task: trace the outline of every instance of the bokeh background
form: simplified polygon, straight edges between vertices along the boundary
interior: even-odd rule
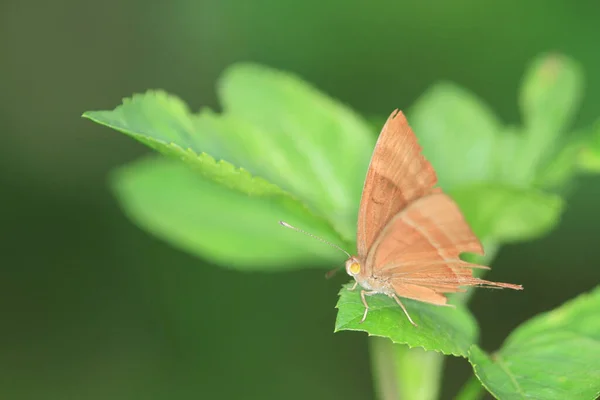
[[[455,81],[484,99],[506,123],[518,123],[517,90],[527,63],[540,52],[561,51],[580,62],[586,75],[586,92],[576,126],[589,126],[600,114],[600,54],[598,50],[600,2],[588,0],[423,1],[365,2],[343,0],[288,2],[260,0],[82,1],[0,0],[0,318],[0,399],[373,399],[366,335],[346,332],[333,335],[337,290],[346,277],[325,281],[321,272],[313,270],[273,274],[240,273],[214,266],[174,249],[131,224],[121,212],[106,185],[109,171],[148,152],[143,146],[122,135],[80,118],[84,110],[114,108],[123,97],[157,87],[182,97],[194,110],[204,105],[218,108],[214,85],[219,72],[235,61],[254,61],[296,73],[365,115],[386,116],[394,107],[407,108],[429,85],[441,79]],[[530,243],[503,247],[493,267],[527,289],[516,296],[478,290],[471,305],[481,324],[483,348],[493,351],[516,325],[535,314],[554,307],[598,283],[600,255],[600,177],[579,177],[560,226],[551,235]],[[452,359],[444,379],[444,398],[451,398],[471,371],[465,360]]]

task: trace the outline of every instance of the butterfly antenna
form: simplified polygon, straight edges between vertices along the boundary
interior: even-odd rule
[[[285,227],[304,234],[322,242],[330,246],[339,250],[344,253],[350,258],[352,257],[349,253],[340,247],[324,239],[300,229],[293,226],[283,221],[279,221],[280,225],[284,226]]]

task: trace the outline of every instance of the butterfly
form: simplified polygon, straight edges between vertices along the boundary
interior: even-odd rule
[[[348,255],[345,265],[346,272],[356,280],[351,290],[361,287],[360,296],[365,309],[360,323],[364,322],[370,309],[366,297],[378,294],[386,295],[394,299],[404,312],[409,321],[417,327],[400,298],[407,298],[438,306],[450,306],[446,294],[466,291],[465,287],[476,286],[491,288],[506,288],[521,290],[521,285],[488,281],[473,276],[473,269],[491,269],[486,266],[470,263],[460,259],[461,252],[484,255],[483,246],[472,230],[455,202],[437,186],[438,179],[435,170],[423,155],[421,147],[404,114],[396,109],[388,118],[378,138],[365,179],[358,215],[357,230],[357,255],[351,255],[339,247],[329,243]],[[281,222],[285,226],[306,233],[285,223]]]

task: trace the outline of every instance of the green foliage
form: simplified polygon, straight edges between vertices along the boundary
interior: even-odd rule
[[[583,78],[579,66],[573,61],[562,55],[554,54],[537,58],[526,72],[524,78],[519,99],[519,103],[522,113],[524,126],[531,138],[528,142],[531,146],[525,149],[526,153],[533,152],[541,155],[550,153],[559,135],[567,130],[572,122],[579,106],[583,90]]]
[[[373,361],[373,373],[381,377],[391,377],[390,382],[384,385],[377,385],[378,398],[385,399],[409,399],[434,400],[438,398],[440,389],[435,383],[440,381],[442,376],[442,368],[444,359],[442,355],[433,351],[427,351],[420,348],[411,348],[407,346],[395,344],[388,339],[373,336],[369,341],[369,350]]]
[[[558,223],[563,207],[563,201],[559,196],[547,193],[534,189],[526,189],[497,184],[479,184],[453,190],[451,194],[464,211],[465,217],[479,237],[491,239],[497,242],[505,243],[525,240],[538,237],[549,231]]]
[[[587,146],[582,146],[578,148],[579,152],[578,165],[583,171],[595,173],[600,173],[600,120],[595,125],[590,137]]]
[[[83,116],[103,125],[113,128],[170,157],[178,159],[195,168],[205,178],[246,194],[258,196],[290,196],[277,186],[259,177],[253,177],[247,170],[239,168],[222,159],[217,161],[213,156],[205,152],[205,148],[211,149],[219,146],[220,131],[207,129],[204,135],[198,135],[195,131],[199,121],[204,122],[205,118],[194,118],[189,112],[186,105],[177,98],[160,91],[150,91],[144,95],[135,95],[130,99],[124,99],[123,104],[112,111],[98,111],[86,112]],[[203,115],[211,116],[208,112]]]
[[[515,166],[527,170],[535,170],[539,173],[561,155],[561,150],[578,137],[567,132],[578,110],[583,91],[583,79],[581,68],[573,61],[564,56],[556,54],[551,54],[536,59],[531,65],[525,75],[519,98],[519,102],[523,118],[524,139],[517,150],[518,155]],[[571,156],[571,165],[575,162],[576,158]],[[530,178],[529,174],[525,174],[526,178]]]
[[[188,252],[209,258],[227,267],[274,271],[301,266],[312,266],[316,257],[328,266],[340,262],[340,253],[309,238],[284,229],[278,224],[278,217],[294,224],[310,224],[318,235],[335,238],[328,224],[308,211],[305,207],[285,196],[248,195],[203,178],[185,164],[169,159],[151,157],[121,168],[114,173],[112,181],[114,190],[128,216],[138,224],[159,237]],[[235,171],[229,170],[232,174],[230,181],[236,177]]]
[[[559,186],[573,175],[577,161],[577,150],[582,146],[580,135],[566,134],[577,108],[583,89],[580,67],[573,61],[557,54],[537,58],[527,71],[520,92],[520,101],[523,118],[523,127],[504,126],[495,114],[483,102],[467,91],[451,83],[439,83],[427,90],[408,111],[408,118],[418,136],[424,152],[438,172],[441,186],[447,190],[476,183],[495,182],[522,187],[537,186],[541,188]]]
[[[231,146],[244,136],[245,143],[237,143],[244,155],[234,160],[254,173],[267,179],[295,195],[331,222],[346,240],[353,242],[355,238],[356,215],[364,178],[376,137],[367,122],[348,108],[318,91],[294,76],[259,66],[243,64],[229,68],[220,81],[219,92],[224,111],[222,118],[235,117],[254,129],[250,130],[239,129],[237,137],[230,139]],[[217,154],[219,158],[230,159],[230,154]]]
[[[486,388],[498,399],[529,399],[560,400],[564,399],[593,400],[600,396],[600,320],[597,315],[600,308],[600,286],[591,292],[584,294],[554,310],[540,315],[524,323],[511,333],[500,350],[492,355],[488,355],[475,345],[470,351],[469,358],[478,377]]]
[[[345,241],[354,242],[357,202],[375,138],[367,123],[349,109],[315,90],[305,83],[285,73],[249,64],[235,65],[225,72],[219,86],[224,112],[220,115],[206,109],[197,115],[192,114],[179,98],[160,92],[150,92],[124,100],[123,105],[112,111],[86,112],[84,116],[124,133],[166,155],[178,158],[197,167],[203,177],[248,194],[269,192],[275,194],[291,193],[318,214],[329,220]],[[229,179],[236,174],[235,167],[244,167],[239,172],[244,178]],[[232,169],[231,174],[223,174],[221,168]]]
[[[218,90],[224,112],[218,113],[205,109],[194,115],[180,99],[157,90],[134,96],[112,111],[87,112],[83,116],[119,131],[163,154],[168,158],[150,158],[122,168],[113,175],[113,188],[125,212],[141,227],[177,247],[225,266],[246,270],[282,270],[301,267],[342,265],[343,254],[277,224],[281,219],[352,251],[355,247],[356,216],[364,178],[376,137],[368,123],[348,108],[292,75],[252,64],[238,64],[228,69],[219,81]],[[451,193],[491,256],[504,243],[534,239],[550,231],[557,223],[563,208],[563,198],[547,191],[562,188],[580,170],[600,172],[600,130],[567,134],[576,111],[583,87],[579,66],[563,56],[552,55],[536,59],[526,74],[519,95],[523,126],[506,126],[480,99],[450,82],[432,86],[408,111],[408,117],[428,158],[437,170],[441,186]],[[370,312],[364,324],[358,324],[364,310],[358,291],[341,289],[335,331],[358,330],[413,347],[464,357],[469,353],[481,380],[493,393],[511,389],[500,381],[505,365],[492,360],[476,347],[478,326],[464,305],[452,309],[406,300],[406,306],[419,327],[413,327],[393,300],[381,295],[369,297]],[[400,367],[416,352],[397,352],[395,379],[410,379],[410,369]],[[439,377],[440,359],[428,356],[423,368],[437,369],[434,375]],[[541,343],[559,338],[549,329],[538,330]],[[537,373],[535,363],[522,363],[519,374]],[[465,304],[469,294],[452,299],[455,304]],[[574,388],[581,382],[566,375]],[[465,396],[478,387],[471,382]],[[416,385],[407,392],[419,393]]]
[[[424,154],[436,169],[440,184],[445,190],[476,183],[487,182],[494,179],[496,166],[492,161],[497,153],[495,146],[502,128],[501,123],[489,108],[481,101],[464,89],[450,83],[440,83],[428,89],[407,112],[407,117],[418,138]]]
[[[445,354],[466,357],[470,346],[477,342],[478,332],[477,324],[471,314],[464,307],[438,307],[407,299],[401,300],[418,327],[413,326],[408,320],[403,311],[393,299],[383,295],[368,296],[369,311],[365,322],[359,324],[365,308],[362,302],[359,288],[353,291],[348,290],[353,284],[346,284],[340,291],[340,298],[336,306],[339,310],[335,327],[336,331],[347,330],[364,331],[371,335],[389,338],[395,343],[406,344],[410,347],[421,347],[426,350],[434,350]]]

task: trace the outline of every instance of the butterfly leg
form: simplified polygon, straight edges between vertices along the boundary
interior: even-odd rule
[[[350,287],[348,290],[351,291],[355,290],[357,286],[358,282],[356,280],[354,284],[351,289]]]
[[[418,326],[411,318],[405,307],[395,293],[390,297],[393,297],[395,300],[400,306],[404,312],[411,324],[416,327]]]
[[[364,303],[365,309],[365,310],[362,318],[359,323],[363,323],[365,320],[368,313],[369,307],[366,301],[365,295],[366,296],[373,295],[379,293],[375,291],[368,291],[362,290],[361,293],[361,297],[363,305]]]

